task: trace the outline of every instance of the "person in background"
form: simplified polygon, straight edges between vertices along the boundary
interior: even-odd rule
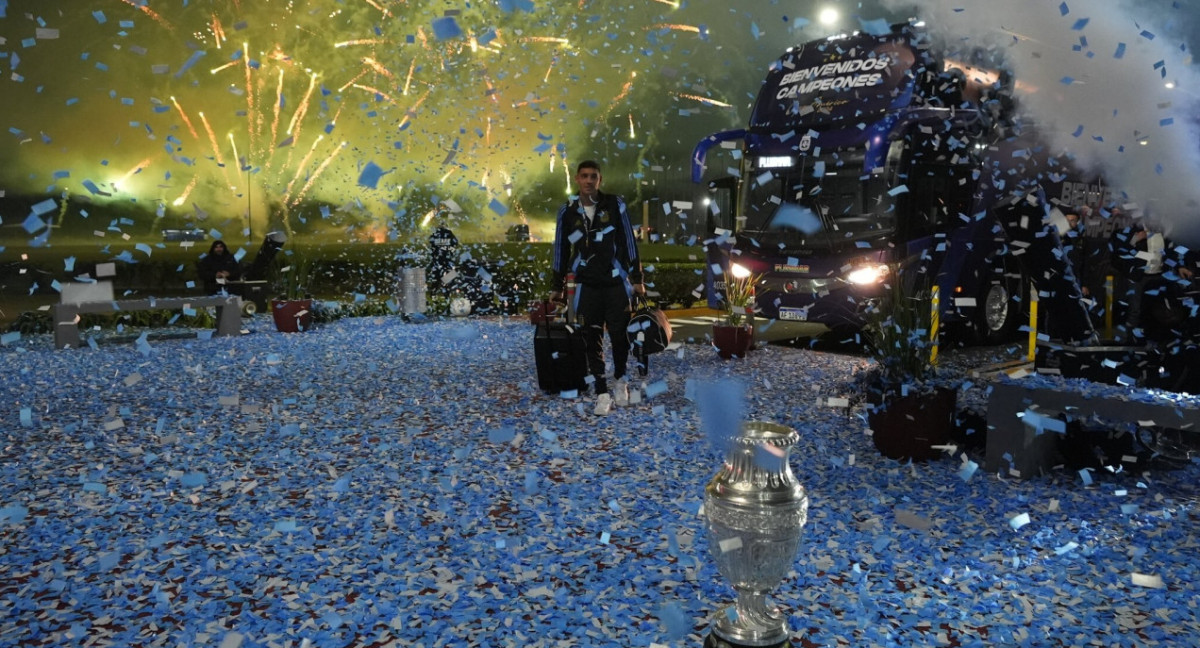
[[[1187,254],[1187,250],[1176,246],[1164,236],[1160,226],[1143,218],[1135,221],[1132,226],[1116,231],[1110,239],[1111,261],[1114,268],[1124,276],[1127,288],[1125,292],[1126,310],[1123,340],[1141,341],[1145,327],[1143,305],[1145,295],[1152,291],[1157,295],[1169,289],[1172,284],[1190,284],[1195,275],[1195,262],[1194,255]]]
[[[625,378],[630,350],[627,334],[633,294],[645,295],[642,270],[634,233],[623,197],[600,192],[602,177],[598,162],[587,160],[578,165],[575,179],[580,195],[561,207],[557,216],[552,259],[553,280],[551,299],[561,302],[567,273],[574,273],[576,282],[575,311],[583,328],[587,363],[597,397],[594,413],[601,416],[608,415],[614,405],[623,406],[629,403],[628,385]],[[612,347],[614,394],[610,394],[605,374],[603,343],[605,328]]]
[[[1069,209],[1064,215],[1067,226],[1066,230],[1062,233],[1062,243],[1064,250],[1082,294],[1085,299],[1091,299],[1091,265],[1085,240],[1085,227],[1080,215],[1082,213],[1082,209]]]
[[[429,237],[430,254],[430,263],[427,270],[427,280],[438,295],[447,295],[451,294],[450,287],[457,276],[457,263],[459,255],[459,240],[443,220],[438,225]]]
[[[209,252],[198,262],[198,274],[203,283],[206,294],[217,294],[225,291],[225,281],[239,279],[242,275],[242,271],[239,261],[229,252],[224,240],[216,240],[211,244]]]

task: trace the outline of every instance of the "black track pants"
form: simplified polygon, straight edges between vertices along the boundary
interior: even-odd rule
[[[603,352],[603,335],[606,328],[611,342],[614,367],[614,378],[618,380],[625,376],[630,349],[627,333],[630,316],[630,302],[629,293],[624,282],[611,286],[593,286],[581,284],[578,288],[577,301],[577,315],[583,327],[588,368],[595,381],[596,394],[607,393],[608,389],[605,377],[605,362]]]

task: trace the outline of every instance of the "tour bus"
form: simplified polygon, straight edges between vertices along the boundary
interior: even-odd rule
[[[1012,80],[1005,75],[939,56],[918,23],[905,23],[884,34],[859,33],[814,41],[790,49],[772,64],[755,102],[747,128],[713,134],[697,144],[692,161],[692,180],[702,184],[715,149],[736,162],[728,176],[707,180],[714,201],[732,206],[732,218],[710,232],[706,281],[710,305],[718,306],[726,272],[760,275],[755,304],[762,318],[821,323],[836,331],[863,327],[863,305],[878,296],[890,273],[919,262],[930,270],[939,291],[943,325],[959,324],[980,342],[1004,341],[1021,325],[1027,271],[1018,264],[1005,231],[992,212],[997,202],[1034,191],[1046,201],[1096,204],[1105,187],[1073,176],[1013,121]]]

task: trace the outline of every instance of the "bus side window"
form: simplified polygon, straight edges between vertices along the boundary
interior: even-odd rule
[[[914,168],[914,175],[919,176],[912,189],[918,193],[914,211],[923,213],[926,219],[925,224],[932,230],[944,231],[962,222],[960,214],[968,215],[974,191],[971,168],[961,165],[938,164],[940,165],[920,165]]]

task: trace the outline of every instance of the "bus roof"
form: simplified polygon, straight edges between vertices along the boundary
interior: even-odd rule
[[[893,27],[891,33],[880,35],[861,33],[811,42],[791,48],[772,64],[753,107],[749,123],[749,138],[764,143],[810,129],[847,128],[857,127],[861,129],[912,103],[917,76],[932,68],[928,49],[919,45],[925,36],[906,23]]]

